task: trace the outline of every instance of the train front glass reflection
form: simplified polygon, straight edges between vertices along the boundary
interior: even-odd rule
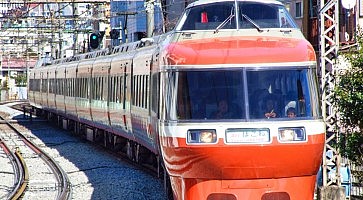
[[[314,70],[310,69],[299,69],[289,70],[285,69],[275,70],[249,70],[245,68],[244,69],[222,70],[196,71],[170,71],[168,74],[168,84],[166,99],[168,107],[166,108],[168,120],[214,120],[218,119],[249,120],[267,120],[265,113],[273,111],[277,114],[276,119],[284,118],[288,121],[288,110],[294,109],[296,118],[315,118],[320,116],[319,109],[319,103],[315,102],[317,100],[316,81],[310,77],[314,77]],[[226,110],[230,113],[218,116],[219,110]],[[272,100],[272,107],[267,108],[266,104]]]

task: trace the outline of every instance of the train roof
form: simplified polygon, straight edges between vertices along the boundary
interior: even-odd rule
[[[222,2],[227,2],[236,1],[234,0],[198,0],[188,5],[186,9],[190,8],[191,7],[202,5],[213,3]],[[282,3],[276,0],[235,0],[238,2],[255,2],[271,4],[276,4],[283,5]]]

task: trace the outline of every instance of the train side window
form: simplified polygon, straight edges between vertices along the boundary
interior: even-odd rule
[[[60,78],[61,83],[60,84],[60,95],[64,95],[64,83],[65,81],[63,77],[61,80]]]
[[[91,77],[90,88],[91,93],[90,96],[91,94],[91,99],[96,99],[96,90],[95,85],[96,79],[94,76],[92,79]]]
[[[134,77],[134,105],[137,105],[137,78],[139,77],[135,76]]]
[[[70,86],[69,79],[67,78],[63,79],[65,80],[65,96],[71,96],[69,95],[70,93]]]
[[[85,91],[85,82],[84,78],[80,78],[80,96],[81,98],[85,98],[85,93],[84,95]]]
[[[102,89],[106,86],[107,86],[107,81],[106,77],[103,76],[101,79],[102,83],[102,85],[100,89],[101,95],[101,100],[103,101],[107,100],[106,96],[107,94],[107,90]]]
[[[92,79],[92,83],[91,83],[93,94],[92,99],[96,100],[98,95],[97,94],[97,77],[96,77]]]
[[[148,108],[149,106],[149,95],[148,95],[150,90],[149,87],[149,75],[146,75],[145,79],[146,77],[146,87],[145,85],[146,90],[145,95],[146,103],[145,108]]]
[[[56,85],[57,85],[55,93],[58,95],[60,94],[60,79],[56,79]]]
[[[140,80],[139,89],[139,97],[140,101],[139,103],[139,107],[144,107],[143,105],[144,101],[143,97],[144,89],[143,87],[144,83],[144,79],[143,75],[140,75],[140,79],[139,82]]]
[[[149,95],[151,95],[151,109],[153,112],[158,114],[159,112],[158,113],[159,106],[158,106],[159,101],[158,96],[159,98],[159,73],[155,73],[151,75],[151,86],[153,93]]]
[[[132,103],[133,105],[137,105],[136,104],[137,100],[136,102],[137,93],[136,95],[137,89],[136,91],[137,85],[136,86],[137,80],[137,76],[134,76],[133,79],[133,84],[132,91],[133,93],[132,98],[133,96]]]
[[[102,90],[103,86],[104,86],[103,77],[99,77],[99,82],[98,91],[99,95],[98,100],[103,100],[103,96],[104,90]]]
[[[143,85],[144,81],[143,79],[143,75],[140,75],[139,78],[140,78],[139,81],[139,107],[143,107],[143,94],[144,90]]]
[[[98,96],[97,100],[102,100],[102,95],[103,91],[102,93],[103,83],[103,77],[98,77],[97,81],[96,85],[97,83],[97,91],[98,95],[97,98]]]
[[[115,97],[114,93],[116,85],[115,85],[114,81],[114,77],[112,76],[109,77],[110,80],[108,82],[108,101],[110,102],[114,102],[114,98],[115,100],[114,95]],[[114,85],[114,87],[111,86]]]
[[[76,78],[73,78],[73,82],[74,92],[74,96],[73,94],[74,98],[76,96],[77,88],[76,82]]]
[[[143,93],[144,95],[144,86],[143,88],[144,84],[144,76],[142,75],[140,75],[140,78],[139,83],[140,81],[139,88],[139,98],[140,102],[139,103],[139,107],[144,107],[144,100],[143,95],[144,97]]]
[[[103,85],[103,77],[99,77],[98,80],[98,84],[97,85],[98,87],[98,91],[97,89],[98,93],[98,99],[96,100],[104,100],[102,99],[103,95],[103,89],[102,91]]]
[[[67,96],[71,96],[72,89],[72,85],[71,80],[72,79],[68,78],[67,77],[66,82]]]
[[[87,88],[88,84],[87,80],[88,81],[86,78],[82,78],[82,96],[80,97],[85,98],[87,98],[88,94],[87,96],[88,90],[88,86]]]
[[[83,86],[82,83],[82,79],[81,78],[77,78],[77,85],[78,91],[77,89],[78,94],[77,92],[77,97],[82,97],[81,94],[82,94],[81,91]]]
[[[69,80],[68,78],[63,79],[65,80],[65,94],[64,92],[65,96],[69,96],[70,91],[70,87]]]
[[[102,87],[101,90],[103,93],[103,99],[101,100],[106,101],[107,101],[107,99],[108,91],[103,89]],[[107,86],[108,85],[108,81],[107,77],[104,76],[103,79],[103,86]]]
[[[52,78],[50,78],[49,81],[49,93],[53,93],[52,91],[53,87],[52,89],[53,85],[52,82]]]
[[[74,78],[75,89],[74,93],[75,95],[73,96],[78,97],[80,96],[78,96],[79,94],[79,86],[78,88],[79,84],[78,79],[76,78]]]
[[[120,76],[116,79],[118,79],[118,88],[116,92],[117,92],[116,94],[117,98],[116,96],[118,102],[120,103],[124,103],[123,100],[124,99],[123,90],[124,87],[123,76]]]
[[[110,86],[113,88],[113,101],[119,103],[118,93],[120,85],[119,87],[120,82],[119,84],[119,80],[118,76],[114,76],[113,79],[113,81],[114,87]]]

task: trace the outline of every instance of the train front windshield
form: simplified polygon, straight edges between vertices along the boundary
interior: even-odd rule
[[[320,117],[318,92],[315,70],[309,68],[289,70],[290,69],[256,70],[244,68],[242,69],[216,70],[202,71],[171,71],[167,73],[166,103],[167,119],[172,120],[216,120],[220,119],[229,120],[275,120],[279,119],[290,120],[290,118],[310,119]],[[270,117],[269,113],[276,113]]]
[[[298,27],[289,13],[282,4],[274,4],[263,2],[248,2],[242,1],[235,5],[235,1],[222,1],[224,2],[219,2],[204,4],[197,4],[194,6],[188,8],[182,16],[176,27],[176,31],[185,30],[205,30],[228,29],[237,29],[274,28],[296,28]]]

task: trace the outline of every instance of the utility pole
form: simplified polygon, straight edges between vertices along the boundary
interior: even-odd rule
[[[154,31],[155,27],[154,16],[154,6],[155,0],[147,0],[145,7],[146,5],[147,21],[147,37],[149,38],[153,36]]]

